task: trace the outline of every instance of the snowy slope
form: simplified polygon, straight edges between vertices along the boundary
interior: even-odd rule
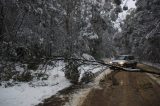
[[[51,96],[56,94],[59,91],[65,88],[70,86],[71,84],[65,77],[64,72],[62,71],[65,66],[65,63],[61,61],[57,62],[55,67],[54,68],[50,67],[49,66],[45,74],[49,75],[48,79],[46,80],[39,80],[35,79],[32,81],[27,83],[21,82],[17,82],[17,84],[11,87],[4,88],[6,87],[2,84],[2,86],[0,86],[0,106],[32,106],[36,105],[40,103],[45,99],[51,97]],[[79,67],[80,75],[79,82],[83,75],[85,73],[83,72],[90,71],[93,73],[95,73],[99,71],[104,70],[105,67],[99,66],[101,67],[99,67],[92,65],[82,65]],[[84,54],[83,57],[87,60],[93,60],[95,59],[91,56],[87,54]],[[20,67],[19,70],[20,72]],[[39,71],[41,71],[40,69]]]
[[[65,78],[64,73],[60,70],[64,67],[64,63],[62,62],[60,62],[56,67],[51,70],[49,70],[47,71],[49,76],[48,80],[41,81],[43,80],[37,81],[33,81],[29,83],[20,83],[12,87],[4,88],[6,87],[0,86],[0,106],[33,106],[41,102],[46,98],[47,98],[57,93],[58,91],[70,86],[71,85],[69,81]]]

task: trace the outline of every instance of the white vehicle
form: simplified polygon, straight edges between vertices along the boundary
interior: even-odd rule
[[[115,66],[128,67],[136,68],[137,64],[137,62],[134,57],[135,56],[129,55],[120,55],[116,57],[110,61],[110,64]]]

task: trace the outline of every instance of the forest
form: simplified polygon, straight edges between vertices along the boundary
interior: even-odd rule
[[[29,82],[35,80],[46,79],[50,77],[47,75],[48,67],[56,67],[59,60],[63,67],[62,71],[65,73],[65,77],[73,83],[77,83],[81,74],[79,69],[83,64],[84,60],[93,61],[92,65],[97,61],[107,58],[112,58],[117,55],[126,54],[130,54],[135,56],[142,62],[146,62],[154,64],[160,64],[160,0],[0,0],[0,86],[13,86],[20,82]],[[131,7],[127,6],[131,1]],[[13,82],[17,82],[14,85]],[[79,61],[74,61],[78,59]]]
[[[138,57],[142,60],[151,62],[160,63],[160,45],[159,30],[160,32],[159,8],[160,2],[157,0],[152,1],[148,0],[137,0],[136,5],[137,6],[136,10],[131,11],[131,14],[127,15],[126,19],[118,23],[122,31],[119,31],[115,26],[116,21],[118,17],[118,14],[125,10],[120,5],[122,1],[120,0],[69,0],[65,1],[61,0],[1,0],[0,3],[0,44],[0,65],[1,73],[14,70],[15,64],[27,64],[27,69],[37,68],[39,64],[43,64],[50,59],[54,59],[56,57],[63,57],[68,58],[72,57],[79,58],[85,53],[90,55],[97,59],[108,58],[112,57],[119,54],[132,54]]]

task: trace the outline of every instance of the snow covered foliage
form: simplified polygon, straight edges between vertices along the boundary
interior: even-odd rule
[[[122,1],[120,0],[114,0],[114,3],[118,5],[120,5]]]
[[[121,46],[120,48],[124,50],[122,52],[126,53],[130,53],[140,57],[141,60],[146,61],[155,62],[160,63],[160,53],[159,55],[160,47],[160,34],[159,36],[160,29],[159,25],[160,27],[159,15],[160,17],[159,11],[160,1],[158,0],[151,1],[149,0],[137,0],[136,5],[137,6],[136,11],[132,11],[130,15],[127,16],[122,29],[121,38],[120,36],[118,41],[118,39],[116,40],[119,46],[120,44]]]
[[[2,23],[3,23],[0,28],[1,38],[0,48],[2,51],[0,57],[2,60],[11,61],[19,61],[27,63],[40,61],[45,58],[51,58],[56,55],[62,55],[69,56],[75,54],[80,55],[83,53],[91,53],[93,49],[98,50],[92,44],[91,38],[96,42],[103,40],[101,39],[108,40],[101,43],[97,44],[97,46],[110,46],[104,42],[112,43],[107,39],[115,33],[115,31],[109,17],[109,13],[112,7],[112,0],[75,0],[68,0],[64,2],[64,0],[49,0],[45,1],[41,0],[29,0],[25,1],[21,0],[8,1],[0,0]],[[102,56],[103,57],[107,51],[101,48]]]
[[[83,83],[87,83],[92,81],[96,76],[97,73],[100,72],[104,71],[106,68],[106,67],[99,65],[81,65],[79,68],[80,73],[79,82]]]
[[[118,12],[120,13],[114,14],[112,15],[117,15],[117,17],[115,21],[113,21],[114,25],[114,27],[118,29],[119,32],[122,31],[121,26],[121,24],[124,24],[124,20],[125,20],[127,15],[128,15],[133,11],[135,10],[136,6],[135,5],[136,1],[132,0],[122,0],[122,1],[118,8],[119,8],[122,10]],[[116,10],[117,7],[118,6],[114,6]],[[126,10],[124,9],[127,8]]]
[[[14,0],[12,1],[0,0],[0,12],[1,10],[0,18],[1,16],[0,25],[0,64],[2,64],[2,68],[0,65],[0,69],[9,71],[14,70],[15,66],[10,67],[10,63],[26,64],[25,69],[28,70],[37,70],[39,65],[44,63],[50,59],[54,58],[56,56],[71,57],[75,55],[80,57],[83,53],[87,53],[92,55],[96,58],[102,58],[105,56],[110,57],[114,50],[111,39],[115,32],[113,25],[110,18],[110,11],[113,7],[113,1],[111,0],[65,0],[67,1],[61,0]],[[13,69],[3,69],[7,66]],[[28,71],[26,75],[30,76]]]
[[[88,82],[92,81],[92,78],[93,80],[95,74],[98,72],[103,71],[106,67],[102,65],[97,62],[96,61],[93,56],[92,56],[88,54],[83,54],[80,60],[78,62],[75,58],[75,60],[70,60],[66,61],[66,64],[64,72],[67,79],[70,80],[71,83],[75,84],[83,82],[89,83]]]
[[[75,84],[79,82],[78,81],[80,73],[78,69],[79,65],[77,61],[68,61],[66,66],[65,69],[65,77],[70,80],[70,82]]]
[[[89,55],[90,54],[83,53],[82,55],[82,59],[93,61],[96,61],[93,56]]]

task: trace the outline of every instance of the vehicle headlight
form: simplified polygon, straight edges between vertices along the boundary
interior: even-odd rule
[[[126,62],[121,62],[118,64],[122,65]]]
[[[108,62],[111,64],[112,64],[112,62]]]

